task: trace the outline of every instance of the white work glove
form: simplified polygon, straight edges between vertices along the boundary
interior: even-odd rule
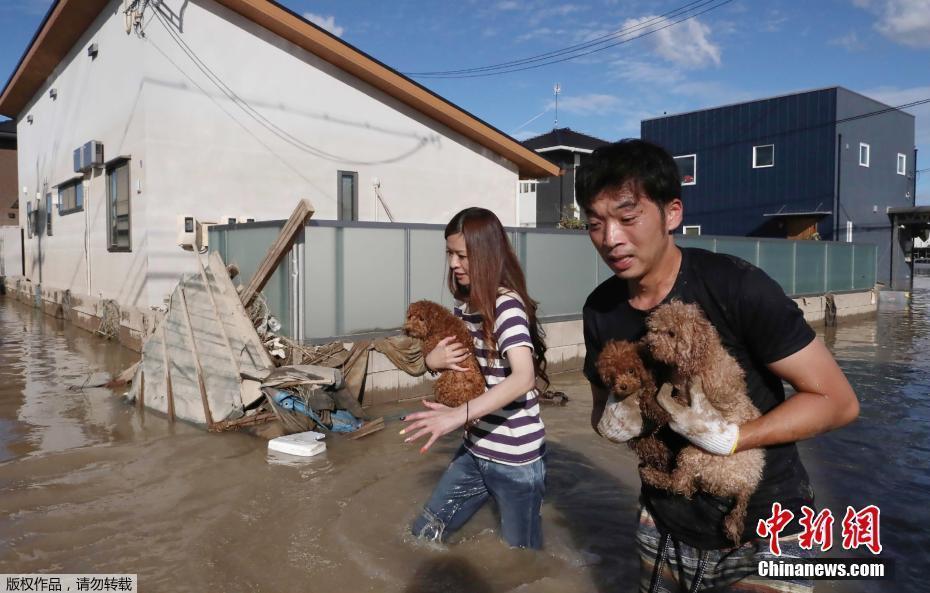
[[[658,402],[670,415],[669,428],[687,439],[694,445],[712,454],[724,456],[730,455],[735,451],[739,437],[739,426],[724,419],[721,414],[707,399],[702,389],[700,379],[696,379],[689,387],[691,407],[683,406],[672,398],[672,387],[668,384],[663,385],[657,397]]]
[[[642,415],[640,410],[638,396],[629,396],[619,401],[612,401],[606,405],[605,410],[597,426],[598,433],[609,440],[618,443],[624,443],[634,437],[638,436],[642,433],[643,425]]]

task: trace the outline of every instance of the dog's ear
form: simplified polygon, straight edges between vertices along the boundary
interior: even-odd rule
[[[693,304],[680,304],[677,308],[681,345],[679,352],[680,359],[678,366],[685,372],[692,373],[696,371],[700,360],[704,357],[709,344],[708,339],[709,335],[707,330],[709,325],[698,306]]]

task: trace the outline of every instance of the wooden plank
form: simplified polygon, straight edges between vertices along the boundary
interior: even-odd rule
[[[249,357],[256,368],[261,369],[273,368],[274,364],[252,325],[248,314],[233,284],[226,271],[226,266],[217,252],[213,251],[209,256],[208,265],[220,291],[221,300],[223,305],[236,309],[236,314],[231,314],[231,319],[234,329],[238,324],[242,340],[250,347],[247,349]]]
[[[215,423],[211,430],[217,432],[242,428],[275,421],[278,418],[276,413],[268,412],[262,412],[243,417],[239,419],[222,421]]]
[[[163,351],[164,371],[167,399],[167,414],[170,421],[174,423],[175,417],[173,390],[171,381],[170,366],[170,362],[167,345],[167,337],[165,327],[167,324],[168,316],[167,314],[160,325],[161,335],[160,334]]]
[[[184,288],[182,283],[179,287],[179,292],[188,334],[191,342],[191,350],[197,375],[198,385],[204,410],[205,419],[208,429],[212,429],[214,424],[208,400],[203,376],[203,372],[194,336]]]
[[[361,438],[385,428],[383,416],[370,421],[363,424],[359,429],[354,432],[349,434],[349,438],[353,440]]]
[[[145,402],[144,401],[144,388],[145,384],[144,369],[139,369],[139,390],[137,400],[137,407],[140,411],[144,409]]]
[[[306,222],[313,215],[314,210],[308,200],[302,198],[282,229],[276,241],[271,247],[241,295],[241,301],[245,307],[249,306],[256,295],[265,286],[277,267],[287,254]]]

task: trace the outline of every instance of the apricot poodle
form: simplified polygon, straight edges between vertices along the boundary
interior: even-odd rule
[[[598,373],[607,388],[620,399],[632,398],[633,405],[638,408],[644,423],[643,434],[626,442],[637,455],[640,461],[640,467],[650,467],[666,473],[671,471],[672,454],[669,448],[656,436],[659,429],[668,423],[669,415],[658,403],[656,399],[657,390],[651,374],[646,368],[641,355],[641,345],[626,341],[609,341],[599,355],[597,363]]]
[[[486,392],[485,382],[476,358],[472,339],[463,321],[441,305],[427,300],[423,300],[410,304],[403,330],[408,335],[421,340],[423,357],[432,351],[441,340],[452,335],[457,342],[468,350],[469,356],[459,366],[466,368],[466,372],[451,370],[441,371],[434,385],[435,401],[454,408]]]
[[[671,410],[680,405],[672,398],[673,388],[689,396],[693,404],[698,398],[712,405],[726,421],[738,425],[760,416],[760,412],[749,398],[743,370],[723,346],[715,329],[698,306],[675,300],[656,309],[647,320],[648,331],[645,341],[653,358],[672,367],[671,384],[663,385],[656,399],[667,409]],[[765,461],[763,449],[752,449],[725,456],[711,454],[695,446],[687,446],[678,453],[674,470],[669,474],[647,468],[643,473],[652,485],[691,497],[698,488],[715,496],[735,498],[735,504],[724,520],[724,531],[735,544],[739,543],[745,521],[748,504],[761,479]]]

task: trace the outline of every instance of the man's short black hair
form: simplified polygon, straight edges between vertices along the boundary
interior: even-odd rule
[[[650,142],[638,139],[625,139],[617,142],[599,147],[591,155],[587,161],[576,170],[576,199],[581,210],[587,212],[596,196],[605,189],[618,189],[628,184],[632,184],[632,189],[638,194],[651,200],[664,212],[664,206],[681,195],[681,180],[677,165],[671,155],[663,148]]]

